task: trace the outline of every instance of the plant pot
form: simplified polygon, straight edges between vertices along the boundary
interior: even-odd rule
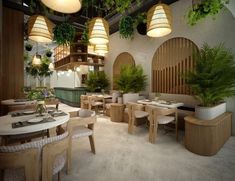
[[[25,46],[25,48],[27,51],[31,51],[33,47],[31,46]]]
[[[52,52],[47,52],[46,55],[47,57],[51,57],[52,56]]]
[[[204,107],[196,106],[195,111],[195,117],[202,120],[211,120],[226,112],[226,103],[222,103],[218,105],[213,107]]]
[[[147,24],[145,23],[139,23],[137,26],[137,30],[139,34],[144,35],[146,35],[147,31]]]

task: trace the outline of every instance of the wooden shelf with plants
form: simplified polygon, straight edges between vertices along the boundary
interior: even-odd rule
[[[88,46],[81,43],[81,34],[79,33],[78,32],[75,38],[75,41],[69,45],[61,45],[57,46],[54,50],[55,66],[55,70],[62,70],[73,69],[81,65],[95,66],[94,67],[94,69],[99,69],[99,67],[103,67],[104,65],[104,56],[94,54],[89,52],[88,47]]]

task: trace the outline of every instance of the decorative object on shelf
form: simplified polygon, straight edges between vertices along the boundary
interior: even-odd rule
[[[120,76],[115,81],[118,88],[118,89],[122,91],[122,93],[135,92],[139,92],[144,90],[147,84],[147,76],[143,74],[143,69],[140,65],[136,66],[128,65],[126,65],[121,68]]]
[[[85,29],[83,30],[81,38],[81,42],[85,45],[89,45],[90,44],[89,41],[89,28],[86,22],[85,24]]]
[[[41,55],[40,55],[37,53],[36,53],[33,58],[32,62],[32,66],[40,66],[42,64],[41,59]]]
[[[31,51],[33,47],[33,45],[27,42],[25,45],[26,52],[27,51]]]
[[[64,44],[68,45],[72,42],[73,42],[75,35],[75,28],[70,24],[66,22],[56,25],[53,31],[54,35],[54,39],[57,43],[57,44],[61,45]]]
[[[34,15],[30,17],[28,21],[28,35],[29,39],[33,40],[37,42],[41,42],[48,43],[52,41],[53,39],[53,30],[52,32],[53,26],[54,26],[52,22],[45,17],[40,15]]]
[[[224,4],[228,4],[229,2],[229,0],[192,0],[192,7],[187,13],[187,23],[192,26],[196,24],[199,20],[203,19],[210,15],[214,18],[216,14],[217,14],[224,8]]]
[[[100,44],[107,44],[109,41],[109,26],[108,22],[104,19],[100,17],[95,17],[97,18],[93,18],[89,23],[89,41],[90,43],[95,45]]]
[[[54,64],[52,62],[48,65],[50,66],[48,67],[50,71],[53,71],[54,69]]]
[[[52,51],[49,49],[47,49],[46,51],[46,55],[49,59],[52,55]]]
[[[172,29],[172,13],[170,7],[167,5],[162,3],[158,3],[160,4],[157,4],[151,8],[150,9],[147,14],[147,35],[150,37],[162,37],[167,35],[171,33]]]
[[[146,35],[147,31],[147,15],[144,11],[144,13],[138,14],[135,18],[135,23],[134,21],[135,26],[137,29],[138,33],[142,35]]]
[[[34,66],[33,67],[32,62],[28,62],[26,68],[26,73],[38,79],[40,83],[40,86],[42,86],[42,83],[45,77],[51,76],[51,75],[53,72],[49,70],[49,65],[51,62],[51,61],[48,57],[44,56],[41,60],[42,62],[40,66]]]
[[[133,39],[134,31],[134,30],[133,26],[134,22],[133,18],[130,16],[123,16],[120,21],[119,24],[119,29],[120,37],[126,39]]]
[[[223,44],[215,47],[211,47],[205,43],[200,51],[195,53],[194,58],[196,62],[195,69],[188,72],[184,75],[187,83],[192,89],[194,93],[196,98],[200,101],[200,105],[195,108],[196,117],[200,119],[209,120],[214,118],[226,111],[226,107],[224,104],[224,98],[234,96],[235,94],[235,63],[233,55],[230,50],[226,49]],[[218,108],[217,105],[221,105]],[[219,114],[213,114],[217,112]]]
[[[63,1],[59,0],[42,0],[42,1],[45,5],[51,9],[56,11],[59,12],[68,14],[71,13],[75,13],[79,11],[81,9],[82,5],[82,0],[68,0],[70,1],[62,0]]]
[[[87,86],[87,87],[90,92],[99,92],[103,89],[105,90],[109,85],[109,81],[106,75],[103,71],[97,72],[89,72],[88,78],[85,83]]]
[[[95,53],[103,55],[104,54],[108,53],[108,44],[97,44],[99,45],[95,45],[94,52],[95,50]]]

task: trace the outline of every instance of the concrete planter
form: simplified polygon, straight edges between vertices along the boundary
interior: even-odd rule
[[[204,107],[196,106],[195,111],[195,117],[202,120],[211,120],[217,117],[225,112],[226,112],[226,103],[222,103],[218,105],[213,107]]]

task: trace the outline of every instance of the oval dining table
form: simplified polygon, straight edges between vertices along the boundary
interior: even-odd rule
[[[34,123],[23,127],[19,127],[15,128],[12,127],[12,123],[22,122],[26,121],[31,120],[36,117],[37,114],[27,115],[12,117],[12,115],[8,115],[0,117],[0,136],[4,138],[5,136],[18,135],[23,134],[32,133],[40,131],[47,130],[54,128],[58,128],[61,129],[61,125],[62,125],[67,122],[68,122],[70,117],[68,113],[65,113],[66,115],[55,117],[51,117],[55,120],[53,121],[46,122],[35,124]],[[40,118],[45,118],[45,116],[43,117],[37,117]],[[4,139],[1,141],[4,142]]]

